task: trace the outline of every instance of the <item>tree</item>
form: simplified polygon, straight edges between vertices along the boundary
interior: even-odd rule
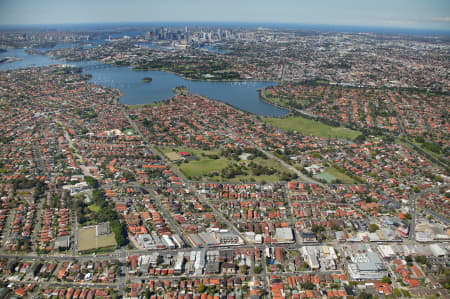
[[[359,294],[357,298],[360,299],[372,299],[373,297],[372,295],[364,292],[363,292]]]
[[[85,180],[86,182],[90,187],[95,189],[99,187],[99,185],[98,181],[94,178],[90,176],[85,176]]]
[[[381,281],[383,283],[389,283],[390,285],[391,281],[390,277],[386,276],[384,276]]]
[[[312,229],[311,228],[312,232],[317,233],[325,230],[326,229],[322,226],[315,224],[313,224]]]
[[[332,230],[335,231],[342,231],[342,226],[341,228],[338,224],[334,223],[333,223],[331,227]]]
[[[373,233],[374,232],[378,230],[379,228],[377,224],[370,224],[369,227],[369,232]]]
[[[261,266],[256,266],[254,269],[254,273],[256,274],[260,274],[262,271],[263,270]]]
[[[312,290],[316,287],[315,286],[311,281],[307,281],[306,283],[301,284],[301,287],[304,289],[308,290]]]
[[[127,170],[124,170],[123,173],[123,177],[128,181],[135,181],[135,177],[133,173]]]
[[[147,288],[145,292],[144,293],[144,298],[151,298],[152,293],[151,293],[149,289]]]
[[[247,265],[243,265],[239,267],[239,269],[240,273],[245,274],[247,273],[248,267]]]
[[[163,257],[162,256],[158,256],[157,259],[157,265],[159,265],[163,263]]]
[[[92,193],[93,200],[98,206],[103,207],[106,205],[105,198],[105,194],[103,190],[101,189],[94,189]]]
[[[410,292],[408,290],[402,289],[401,290],[401,291],[404,297],[410,298],[411,296]]]
[[[415,258],[416,262],[417,262],[421,264],[426,264],[427,262],[427,260],[425,256],[418,256]]]
[[[198,292],[200,293],[204,293],[206,290],[206,286],[204,284],[200,284],[198,288]]]
[[[393,292],[396,297],[401,297],[401,295],[402,295],[400,290],[398,288],[394,288]]]
[[[424,143],[425,141],[424,137],[423,136],[419,136],[415,138],[416,142],[420,143]]]
[[[111,231],[114,232],[116,242],[119,247],[122,246],[126,245],[128,242],[127,235],[128,237],[126,226],[124,223],[120,223],[118,219],[112,219],[114,220],[110,220]]]

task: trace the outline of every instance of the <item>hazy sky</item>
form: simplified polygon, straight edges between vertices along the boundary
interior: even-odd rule
[[[128,22],[162,22],[166,21],[193,22],[224,22],[285,23],[328,24],[421,28],[450,29],[450,0],[0,0],[0,24],[54,24],[77,23]]]

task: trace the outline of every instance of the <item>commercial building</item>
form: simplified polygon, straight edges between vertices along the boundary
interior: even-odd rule
[[[294,242],[294,236],[291,228],[285,227],[287,228],[276,228],[276,238],[279,243],[290,243]]]
[[[354,246],[350,252],[350,257],[351,261],[348,265],[348,271],[350,275],[352,280],[380,280],[387,275],[387,270],[385,265],[377,253],[373,251],[369,246]]]

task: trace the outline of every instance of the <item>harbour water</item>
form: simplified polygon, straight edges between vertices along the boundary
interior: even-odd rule
[[[120,100],[121,103],[132,105],[149,103],[169,98],[174,95],[173,89],[177,86],[186,86],[191,93],[198,94],[221,101],[248,112],[263,116],[279,116],[287,114],[287,110],[276,107],[260,100],[258,90],[270,86],[277,85],[277,82],[252,81],[221,82],[203,81],[194,81],[185,79],[177,75],[171,73],[160,71],[135,71],[130,67],[106,65],[98,62],[67,62],[60,60],[54,60],[50,57],[39,55],[30,55],[23,49],[8,49],[8,52],[0,53],[0,57],[20,57],[22,60],[10,63],[6,63],[0,64],[0,70],[4,70],[22,68],[43,66],[53,64],[67,64],[82,67],[84,72],[92,75],[91,82],[101,85],[121,90],[123,94]],[[153,79],[151,83],[141,82],[142,77],[150,77]]]

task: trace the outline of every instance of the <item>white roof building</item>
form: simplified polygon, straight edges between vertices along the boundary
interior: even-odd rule
[[[383,258],[394,258],[396,255],[391,246],[389,245],[379,245],[378,248],[378,250]]]
[[[285,228],[276,228],[276,238],[279,243],[290,243],[294,242],[294,238],[293,233],[291,228],[287,227]]]
[[[437,257],[441,257],[447,255],[447,251],[440,247],[439,244],[431,244],[430,247],[430,249],[433,255]]]

